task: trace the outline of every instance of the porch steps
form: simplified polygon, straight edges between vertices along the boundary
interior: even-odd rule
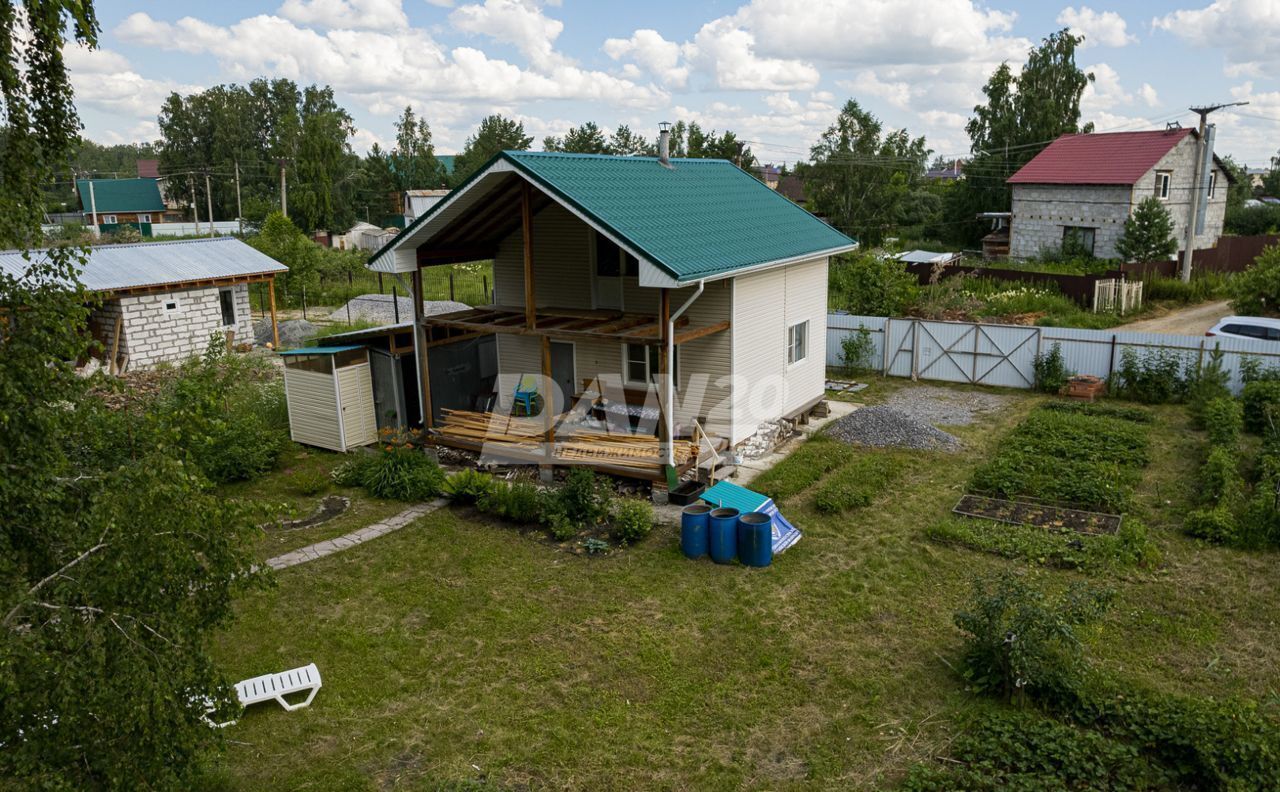
[[[722,452],[716,458],[706,453],[697,466],[697,477],[699,481],[712,484],[736,475],[736,466],[733,461],[732,453]],[[711,470],[714,462],[714,474]]]

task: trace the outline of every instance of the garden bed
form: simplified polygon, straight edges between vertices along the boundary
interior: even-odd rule
[[[953,514],[1017,525],[1033,526],[1060,532],[1073,532],[1088,535],[1112,535],[1119,530],[1122,520],[1122,515],[1093,512],[1022,501],[1015,501],[965,494],[953,509]]]

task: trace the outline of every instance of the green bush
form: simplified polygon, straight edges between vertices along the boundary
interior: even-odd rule
[[[1209,541],[1216,544],[1232,545],[1237,539],[1237,523],[1234,515],[1228,507],[1220,505],[1214,507],[1196,510],[1188,514],[1184,521],[1184,530],[1191,536]]]
[[[377,498],[406,501],[424,501],[439,496],[443,490],[445,476],[437,463],[422,451],[407,447],[388,447],[372,456],[372,461],[361,467],[361,483],[368,493]]]
[[[1237,456],[1233,448],[1219,445],[1212,448],[1199,474],[1199,488],[1200,502],[1210,506],[1221,506],[1230,507],[1235,504],[1243,490],[1244,484],[1243,479],[1239,472]]]
[[[846,372],[853,374],[861,373],[874,368],[873,358],[875,350],[875,344],[870,330],[860,324],[857,330],[844,336],[841,340],[841,361]]]
[[[335,485],[342,487],[359,487],[363,486],[365,471],[377,461],[373,453],[355,451],[351,458],[340,463],[330,471],[330,478]]]
[[[1053,700],[1071,696],[1079,687],[1085,667],[1079,635],[1080,630],[1100,618],[1110,604],[1112,593],[1076,583],[1056,598],[1050,598],[1022,577],[1006,572],[991,578],[974,579],[972,596],[968,609],[955,613],[955,623],[966,635],[963,656],[963,672],[970,685],[979,692],[998,694],[1007,701],[1024,700],[1028,696],[1047,697]]]
[[[564,514],[574,526],[581,528],[593,526],[602,522],[608,517],[610,494],[608,482],[598,478],[590,469],[583,467],[575,467],[569,471],[563,484],[559,487],[551,491],[559,502]]]
[[[611,522],[614,534],[623,543],[632,544],[645,538],[653,528],[654,517],[652,505],[647,501],[634,498],[619,498],[613,502],[611,510]]]
[[[1142,278],[1144,301],[1168,301],[1186,304],[1194,304],[1221,298],[1226,292],[1228,277],[1220,273],[1198,269],[1194,272],[1191,282],[1183,282],[1180,277],[1167,277],[1156,275],[1147,275]]]
[[[450,475],[446,478],[443,489],[444,494],[456,503],[465,504],[474,504],[494,489],[497,483],[492,476],[470,468],[466,468]]]
[[[293,474],[291,481],[292,489],[299,494],[305,496],[313,496],[321,493],[328,489],[331,483],[330,477],[321,471],[311,470],[304,470]]]
[[[1201,421],[1209,436],[1210,444],[1235,449],[1243,427],[1243,412],[1240,403],[1229,397],[1218,397],[1207,402],[1201,412]]]
[[[1272,246],[1265,249],[1255,260],[1253,265],[1232,278],[1227,289],[1231,299],[1232,310],[1239,315],[1259,316],[1273,314],[1280,310],[1280,246]]]
[[[509,485],[496,481],[493,489],[477,498],[477,506],[481,511],[518,524],[530,524],[538,522],[541,509],[541,497],[539,488],[529,482],[517,482]]]
[[[1257,434],[1262,434],[1271,426],[1276,405],[1280,403],[1280,381],[1263,379],[1249,382],[1245,385],[1242,394],[1244,427],[1247,431]]]
[[[1223,354],[1220,348],[1215,346],[1208,363],[1199,367],[1190,378],[1187,385],[1186,401],[1190,412],[1197,424],[1203,427],[1205,419],[1204,413],[1208,404],[1217,399],[1233,399],[1232,394],[1228,386],[1229,374],[1223,363]]]
[[[1280,510],[1277,506],[1277,496],[1273,480],[1265,479],[1255,488],[1255,494],[1244,504],[1236,524],[1235,545],[1247,549],[1261,549],[1280,545]]]
[[[1120,364],[1112,377],[1110,389],[1115,396],[1148,404],[1162,404],[1177,401],[1185,396],[1188,385],[1187,379],[1184,375],[1184,359],[1182,355],[1166,349],[1150,350],[1141,355],[1129,348],[1122,350]]]
[[[853,253],[835,257],[830,267],[828,289],[829,307],[836,310],[844,310],[856,315],[875,316],[899,316],[918,301],[920,290],[916,276],[907,271],[903,263],[874,253]]]
[[[1062,355],[1060,343],[1054,343],[1049,352],[1036,355],[1033,360],[1034,380],[1034,389],[1041,392],[1056,394],[1065,386],[1073,373],[1066,368]]]
[[[845,463],[824,480],[816,491],[814,505],[818,511],[828,514],[837,514],[871,505],[874,501],[907,464],[905,457],[881,453],[867,453]]]

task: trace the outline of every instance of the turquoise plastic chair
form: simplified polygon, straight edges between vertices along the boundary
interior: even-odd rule
[[[514,395],[515,403],[523,405],[525,416],[533,416],[533,402],[538,393],[538,376],[526,374],[521,376],[515,387]]]

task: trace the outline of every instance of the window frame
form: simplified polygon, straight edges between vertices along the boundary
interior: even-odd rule
[[[623,381],[626,386],[653,387],[657,385],[658,367],[660,360],[660,347],[644,344],[622,343],[621,348]],[[679,391],[679,347],[673,345],[673,353],[671,363],[672,373],[675,389]],[[648,377],[647,381],[633,379],[631,369],[632,364],[643,365]],[[634,347],[643,351],[644,356],[643,361],[631,358],[631,351]]]
[[[808,360],[810,349],[808,341],[810,320],[806,319],[799,322],[789,325],[787,332],[787,363],[788,367],[801,364]],[[800,356],[796,355],[796,346],[800,347]],[[802,329],[801,333],[796,332]]]
[[[1096,255],[1096,238],[1098,227],[1082,226],[1063,226],[1062,249],[1066,247],[1070,235],[1074,232],[1080,233],[1080,247],[1086,249],[1091,256]],[[1087,233],[1088,244],[1084,244],[1084,237]]]
[[[99,214],[99,224],[104,225],[113,225],[118,224],[117,214]]]
[[[137,215],[137,222],[140,224],[148,224],[152,223],[151,214],[147,213]]]
[[[1165,201],[1169,200],[1171,193],[1172,171],[1156,171],[1156,195],[1159,200]]]
[[[173,314],[179,312],[181,309],[181,301],[176,295],[174,296],[167,296],[162,298],[162,310],[167,314]]]
[[[236,296],[233,287],[225,287],[219,289],[219,302],[220,316],[223,328],[233,328],[238,326],[238,314],[236,302]],[[230,309],[230,315],[232,322],[226,323],[228,306]]]
[[[1215,197],[1217,182],[1217,172],[1211,170],[1209,175],[1207,198],[1212,201]]]

